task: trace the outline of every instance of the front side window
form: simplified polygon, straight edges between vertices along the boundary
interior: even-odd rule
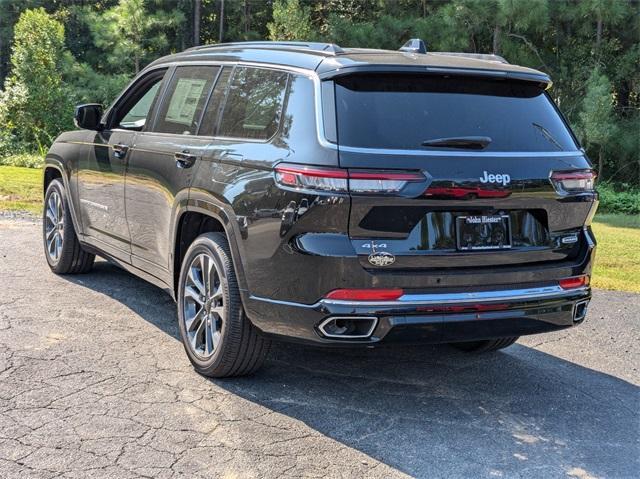
[[[142,78],[133,85],[127,93],[118,103],[114,109],[114,114],[111,123],[115,128],[136,131],[142,131],[147,123],[156,101],[157,101],[160,88],[166,70],[161,70],[150,73]]]
[[[152,131],[156,132],[178,134],[193,134],[197,132],[201,116],[212,86],[218,74],[220,68],[216,66],[186,66],[177,68],[169,84],[157,117],[156,123]]]
[[[279,71],[255,68],[237,67],[228,89],[228,93],[223,112],[218,136],[225,137],[261,140],[268,140],[278,131],[281,118],[289,73]]]

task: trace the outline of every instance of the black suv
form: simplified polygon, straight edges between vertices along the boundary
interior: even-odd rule
[[[512,65],[497,56],[426,52],[421,41],[412,41],[400,51],[341,48],[332,44],[252,42],[198,47],[157,60],[142,71],[105,113],[95,104],[77,106],[75,118],[79,130],[60,134],[47,156],[44,174],[45,199],[43,233],[47,261],[56,274],[88,272],[97,254],[168,291],[177,301],[180,332],[189,358],[199,373],[217,377],[249,374],[261,365],[273,336],[328,346],[367,346],[395,342],[451,343],[466,351],[492,351],[514,343],[518,336],[568,328],[583,321],[591,292],[588,284],[596,245],[589,225],[598,204],[591,164],[548,94],[551,79],[539,71]]]

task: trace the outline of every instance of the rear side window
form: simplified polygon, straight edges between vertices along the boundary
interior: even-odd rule
[[[218,136],[224,137],[266,140],[272,137],[279,128],[288,79],[288,73],[279,71],[253,68],[237,67],[234,73],[229,86],[226,102],[223,111]]]
[[[338,136],[339,143],[346,146],[394,149],[420,149],[446,152],[452,149],[421,146],[423,142],[436,139],[480,136],[492,138],[485,151],[512,151],[535,152],[576,150],[577,146],[548,96],[536,85],[526,82],[512,82],[481,79],[409,75],[378,74],[348,76],[337,81],[335,86]]]
[[[213,83],[221,67],[211,66],[187,66],[177,68],[167,88],[162,105],[158,114],[156,124],[153,131],[157,132],[179,134],[195,134],[206,102]]]

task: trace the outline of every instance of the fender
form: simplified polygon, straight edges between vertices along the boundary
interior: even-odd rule
[[[70,180],[70,174],[66,169],[62,161],[52,154],[48,153],[45,159],[42,171],[43,199],[46,192],[45,186],[46,170],[50,168],[57,170],[60,174],[65,190],[73,225],[76,233],[81,240],[84,235],[80,232],[84,231],[80,228],[80,224],[77,218],[74,201],[71,193],[71,189],[69,184]]]
[[[237,224],[233,219],[233,212],[230,216],[226,211],[223,205],[212,195],[200,190],[196,192],[191,188],[188,200],[179,204],[175,210],[172,220],[173,235],[171,243],[171,252],[175,251],[177,236],[177,227],[183,215],[188,212],[196,212],[210,217],[216,220],[223,226],[231,251],[232,261],[236,275],[243,303],[249,298],[249,294],[246,277],[240,256],[237,240],[239,233]],[[172,272],[171,277],[174,278],[175,271],[172,265]],[[175,283],[172,288],[175,290]]]

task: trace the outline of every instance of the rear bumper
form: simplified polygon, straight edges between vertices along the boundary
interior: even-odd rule
[[[569,290],[564,290],[556,284],[519,285],[506,289],[485,288],[462,292],[423,292],[407,294],[395,301],[377,302],[331,300],[323,299],[311,305],[251,297],[245,306],[251,318],[260,317],[255,323],[265,333],[296,340],[331,346],[350,345],[373,345],[381,343],[398,342],[432,343],[466,341],[533,334],[554,331],[570,327],[582,322],[591,293],[588,287]],[[330,317],[375,319],[372,328],[363,328],[367,337],[355,338],[327,337],[320,328]]]

